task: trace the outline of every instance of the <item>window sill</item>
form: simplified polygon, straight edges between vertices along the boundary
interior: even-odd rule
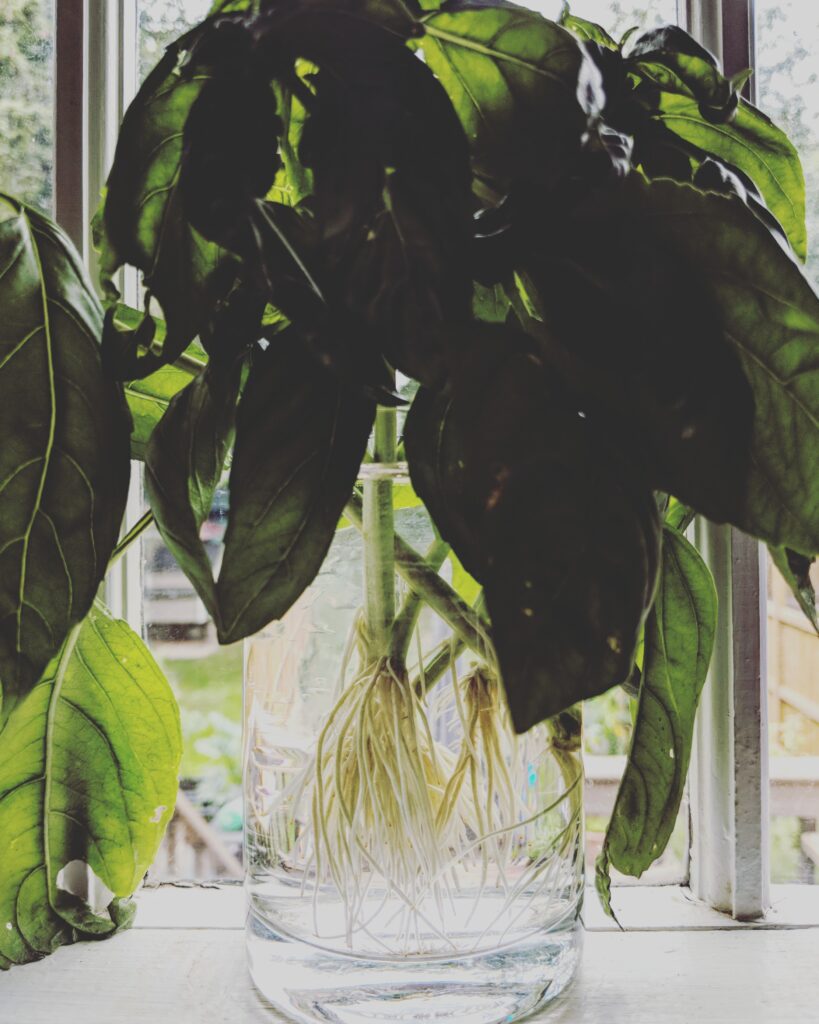
[[[585,911],[586,947],[578,981],[556,1005],[531,1020],[560,1024],[710,1024],[791,1024],[795,1021],[819,1022],[814,975],[819,949],[819,893],[809,887],[775,887],[776,909],[765,923],[745,927],[695,903],[679,888],[626,887],[616,891],[615,899],[625,931],[615,930],[590,898]],[[284,1024],[284,1019],[258,997],[246,973],[244,950],[244,898],[239,886],[215,888],[164,888],[143,892],[136,928],[105,943],[73,946],[34,966],[14,970],[0,978],[0,1024],[127,1024]]]

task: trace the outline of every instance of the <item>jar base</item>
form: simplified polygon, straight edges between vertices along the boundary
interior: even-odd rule
[[[292,1020],[308,1024],[440,1024],[445,1021],[460,1024],[510,1024],[543,1007],[564,992],[576,972],[582,945],[582,928],[577,918],[555,930],[538,934],[526,941],[496,950],[449,958],[369,960],[339,955],[279,934],[250,906],[247,924],[247,943],[250,974],[259,992]]]

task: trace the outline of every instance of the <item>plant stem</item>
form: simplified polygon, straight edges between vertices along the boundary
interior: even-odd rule
[[[392,480],[365,480],[363,487],[363,515],[365,599],[364,619],[374,658],[387,654],[396,611],[395,590],[395,577],[393,487]],[[396,409],[379,407],[376,413],[373,454],[373,462],[393,463],[396,457],[397,437]]]
[[[485,660],[491,645],[487,626],[481,618],[426,562],[424,558],[398,535],[394,534],[394,549],[395,569],[409,585],[453,630],[467,645]],[[348,519],[359,530],[363,529],[363,503],[360,495],[354,492],[345,510]]]
[[[109,560],[108,569],[111,569],[125,552],[154,522],[153,512],[149,510],[142,516],[119,542],[114,549]]]
[[[415,590],[410,590],[397,617],[393,628],[390,649],[390,657],[401,663],[405,663],[411,639],[421,611],[423,602],[419,594]],[[425,562],[437,573],[450,551],[449,545],[441,539],[436,537],[424,555]]]

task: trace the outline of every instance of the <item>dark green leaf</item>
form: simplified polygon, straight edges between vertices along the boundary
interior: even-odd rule
[[[297,332],[291,329],[274,338],[266,352],[257,351],[238,411],[235,452],[230,477],[231,511],[217,593],[221,616],[220,640],[224,643],[241,639],[283,615],[316,575],[328,549],[344,507],[350,497],[365,450],[375,412],[373,403],[350,389],[312,360]]]
[[[147,445],[153,430],[164,414],[172,397],[185,387],[207,363],[207,355],[198,343],[194,343],[172,364],[165,365],[144,379],[132,381],[125,386],[125,396],[132,417],[131,450],[132,459],[144,460]],[[145,313],[119,303],[114,309],[114,322],[118,331],[138,330],[145,319]],[[154,319],[153,335],[161,344],[165,336],[165,322]]]
[[[471,144],[475,170],[495,181],[504,184],[522,177],[553,184],[576,159],[589,126],[597,121],[604,102],[599,73],[577,40],[567,30],[526,9],[509,6],[487,6],[462,2],[448,4],[446,10],[428,16],[424,22],[426,34],[421,41],[426,62],[439,78],[450,97]]]
[[[769,550],[774,564],[790,587],[800,607],[818,634],[819,632],[819,615],[817,611],[816,592],[811,577],[811,569],[816,560],[785,548],[776,548],[770,545]]]
[[[153,859],[175,806],[181,745],[178,710],[170,687],[142,641],[123,623],[96,604],[80,627],[75,627],[59,656],[52,661],[39,685],[17,704],[0,734],[0,915],[0,967],[33,961],[74,940],[110,934],[130,920],[122,901],[132,895]],[[89,866],[115,898],[106,910],[96,911],[61,887],[60,871],[75,860]]]
[[[572,15],[568,4],[566,4],[561,14],[559,23],[583,41],[596,43],[608,49],[619,50],[618,44],[602,26],[577,16]]]
[[[172,399],[165,414],[151,436],[145,460],[145,484],[151,507],[161,534],[169,549],[196,589],[214,620],[220,621],[211,564],[199,532],[210,511],[214,492],[222,475],[226,459],[233,442],[240,369],[236,366],[225,380],[209,369],[204,370]]]
[[[7,702],[23,694],[36,683],[46,665],[59,649],[70,628],[84,617],[92,602],[117,539],[129,484],[128,415],[119,386],[105,379],[100,356],[101,309],[72,245],[57,227],[41,215],[5,197],[0,197],[0,305],[5,319],[0,349],[0,650],[0,678]]]
[[[472,340],[469,360],[447,394],[419,391],[406,423],[405,439],[413,482],[440,530],[469,572],[483,585],[501,671],[515,725],[521,731],[579,701],[620,682],[629,676],[642,623],[650,603],[658,564],[659,519],[651,493],[559,391],[519,335],[508,329],[483,328]]]
[[[605,904],[608,893],[608,862],[621,872],[639,877],[663,852],[673,830],[684,788],[691,753],[696,709],[710,663],[717,621],[717,597],[711,574],[695,549],[676,531],[666,526],[663,533],[662,569],[656,599],[646,624],[644,665],[638,709],[630,753],[606,835],[603,857],[598,863],[597,887]]]
[[[725,123],[712,123],[701,114],[695,98],[664,89],[659,95],[655,115],[663,125],[686,143],[739,169],[755,183],[772,214],[781,223],[796,254],[804,261],[807,253],[807,238],[805,220],[805,181],[798,153],[786,135],[765,115],[744,100],[740,101],[733,119]]]
[[[743,529],[775,546],[786,546],[809,556],[819,551],[819,299],[797,265],[783,251],[771,232],[737,198],[701,194],[693,188],[664,181],[646,187],[644,199],[634,212],[635,229],[643,222],[651,222],[675,248],[689,256],[708,277],[719,307],[725,335],[737,351],[753,392],[755,406],[746,497],[739,515],[731,519]],[[708,359],[697,364],[712,369]]]
[[[573,201],[568,192],[540,212],[535,202],[522,202],[518,213],[523,282],[544,326],[526,324],[585,411],[607,433],[622,432],[621,445],[642,462],[651,487],[671,493],[718,522],[737,517],[743,508],[753,411],[751,391],[736,353],[724,338],[721,307],[712,294],[713,285],[699,258],[682,251],[663,233],[664,221],[645,216],[646,200],[653,187],[634,174],[623,182],[590,190]]]
[[[146,357],[133,350],[128,337],[120,337],[114,328],[107,333],[106,342],[113,363],[120,365],[122,378],[131,379],[153,372],[160,364],[173,361],[201,330],[215,304],[228,288],[234,273],[230,259],[213,243],[206,240],[187,223],[178,186],[185,120],[208,78],[206,71],[183,68],[184,52],[174,43],[145,82],[125,115],[103,205],[95,221],[95,242],[100,251],[101,280],[109,297],[116,297],[113,275],[126,263],[143,271],[145,285],[162,306],[168,333],[161,353]]]

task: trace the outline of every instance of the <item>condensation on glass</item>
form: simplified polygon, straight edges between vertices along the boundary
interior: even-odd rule
[[[46,212],[52,212],[53,198],[54,40],[54,0],[4,0],[0,6],[0,189]]]

